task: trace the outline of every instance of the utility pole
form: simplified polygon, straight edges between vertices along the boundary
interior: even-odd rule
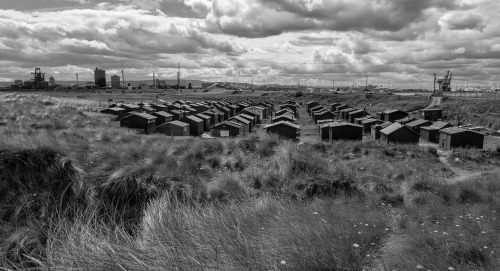
[[[368,76],[366,76],[365,90],[369,90],[367,88],[368,80]]]
[[[389,80],[389,91],[391,88],[391,80]]]
[[[155,74],[153,71],[153,86],[154,90],[156,87]]]
[[[333,90],[335,90],[335,80],[333,80]]]
[[[126,86],[125,85],[125,81],[124,72],[122,69],[122,83],[125,88]]]
[[[76,78],[77,84],[76,85],[78,89],[79,81],[78,74],[76,74]]]

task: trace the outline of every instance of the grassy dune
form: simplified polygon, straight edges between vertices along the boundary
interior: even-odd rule
[[[131,131],[114,127],[106,116],[96,112],[104,106],[96,102],[15,94],[0,96],[0,137],[0,266],[7,269],[84,270],[448,270],[499,270],[500,190],[499,173],[491,170],[463,182],[450,182],[455,173],[449,166],[441,163],[434,149],[408,145],[395,145],[378,142],[293,143],[260,133],[245,138],[204,140],[200,139],[177,140],[161,135],[138,135]],[[450,157],[451,165],[465,168],[487,158],[489,170],[500,163],[497,152],[475,152],[471,150],[457,150]]]

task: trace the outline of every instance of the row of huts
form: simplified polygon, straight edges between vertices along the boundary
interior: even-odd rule
[[[448,149],[458,147],[468,147],[483,148],[484,136],[483,134],[473,131],[455,127],[448,123],[439,121],[442,117],[442,109],[431,108],[420,110],[421,118],[416,119],[410,116],[408,112],[393,109],[377,112],[374,116],[368,113],[363,109],[354,108],[350,107],[346,104],[336,103],[329,105],[329,113],[326,113],[327,107],[321,105],[317,102],[313,101],[307,104],[308,111],[318,126],[318,129],[321,140],[330,142],[333,140],[362,140],[364,135],[370,136],[377,140],[381,140],[386,142],[405,143],[419,143],[420,139],[430,142],[439,144],[441,148]]]
[[[271,117],[271,124],[265,125],[264,130],[269,134],[274,134],[282,138],[292,140],[298,140],[300,136],[300,126],[296,124],[296,120],[298,115],[297,109],[298,105],[293,101],[287,101],[279,106],[279,110],[278,108]]]
[[[209,132],[213,137],[239,136],[243,136],[247,134],[265,119],[269,117],[274,108],[273,104],[266,102],[261,102],[257,103],[251,102],[217,101],[211,101],[196,103],[181,100],[170,103],[160,100],[154,103],[120,104],[113,104],[100,112],[114,115],[116,120],[121,122],[119,126],[143,130],[146,134],[157,133],[162,133],[171,136],[198,136]]]

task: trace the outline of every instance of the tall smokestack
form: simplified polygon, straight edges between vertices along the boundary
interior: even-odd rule
[[[180,91],[180,63],[178,63],[178,67],[177,78],[178,91]]]
[[[124,72],[122,69],[122,83],[125,88],[125,80],[124,76]]]
[[[155,74],[153,71],[153,87],[156,87]]]

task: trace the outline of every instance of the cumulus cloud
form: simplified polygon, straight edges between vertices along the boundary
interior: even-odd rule
[[[128,70],[129,78],[146,76],[154,71],[161,77],[175,76],[178,61],[183,68],[183,76],[223,81],[232,76],[260,82],[287,82],[306,79],[311,83],[330,82],[334,78],[353,82],[368,73],[371,78],[409,81],[426,80],[427,75],[453,68],[457,79],[462,75],[477,79],[500,80],[498,69],[500,65],[500,38],[497,33],[500,23],[495,11],[500,9],[500,2],[491,0],[358,0],[174,0],[43,0],[22,8],[28,0],[2,0],[0,7],[0,65],[9,69],[0,69],[0,78],[15,78],[14,74],[29,74],[36,65],[61,77],[68,76],[75,77],[71,73],[90,74],[95,66],[107,69],[110,73],[123,69]],[[14,7],[17,11],[1,9]],[[471,76],[475,70],[481,72]]]
[[[403,29],[416,22],[424,20],[423,13],[430,8],[451,9],[459,7],[458,0],[426,0],[416,1],[412,0],[384,1],[361,0],[357,1],[339,0],[297,0],[213,0],[213,8],[208,18],[214,28],[225,33],[247,37],[262,37],[279,34],[289,31],[297,31],[309,29],[323,29],[341,31],[360,31],[368,29],[395,31]]]
[[[450,30],[474,30],[483,31],[486,26],[484,23],[484,20],[482,16],[478,14],[461,11],[455,11],[446,14],[439,19],[439,24],[444,27]]]

